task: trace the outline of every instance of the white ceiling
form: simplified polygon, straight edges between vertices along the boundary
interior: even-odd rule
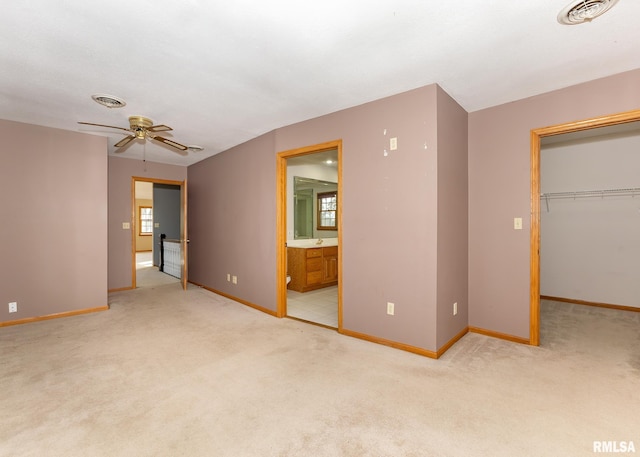
[[[569,0],[495,1],[461,0],[325,0],[313,3],[296,0],[227,0],[138,1],[34,0],[4,3],[0,17],[0,118],[109,136],[110,154],[125,132],[77,125],[81,121],[127,127],[129,115],[143,115],[174,128],[171,138],[183,144],[204,146],[206,150],[183,157],[155,142],[134,141],[119,155],[167,163],[189,165],[274,129],[429,84],[438,83],[469,112],[640,67],[640,0],[622,0],[606,14],[586,25],[560,26],[555,18]],[[125,108],[108,109],[92,101],[91,94],[110,94],[126,100]]]

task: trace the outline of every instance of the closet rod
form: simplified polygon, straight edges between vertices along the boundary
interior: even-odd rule
[[[542,193],[540,198],[547,198],[551,199],[556,198],[566,198],[589,197],[594,197],[616,195],[614,196],[627,195],[632,195],[630,196],[640,195],[640,187],[635,188],[624,188],[600,190],[574,191],[544,193]]]
[[[636,195],[640,195],[640,187],[633,188],[626,188],[608,189],[598,190],[576,191],[541,193],[540,198],[545,200],[548,212],[549,210],[549,200],[553,199],[568,198],[576,199],[577,198],[598,197],[613,196],[630,196],[635,197]]]

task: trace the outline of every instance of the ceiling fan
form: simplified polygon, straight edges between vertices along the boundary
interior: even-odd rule
[[[144,139],[149,138],[161,142],[178,150],[185,155],[188,147],[167,138],[156,135],[157,132],[164,132],[174,130],[170,127],[162,124],[154,125],[151,119],[141,116],[129,116],[130,127],[128,128],[85,122],[78,122],[79,124],[111,128],[130,132],[131,134],[121,140],[114,145],[117,149],[126,145],[135,139]]]

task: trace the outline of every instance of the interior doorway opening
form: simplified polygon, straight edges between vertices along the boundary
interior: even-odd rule
[[[340,330],[342,326],[342,253],[341,231],[342,223],[342,141],[338,140],[312,146],[281,152],[277,156],[277,316],[294,318]]]
[[[536,346],[540,345],[540,223],[541,211],[540,160],[541,138],[558,135],[577,132],[640,121],[640,109],[627,112],[569,123],[531,130],[531,199],[530,266],[530,333],[529,344]]]
[[[132,289],[142,285],[174,283],[181,283],[183,289],[186,290],[188,281],[187,254],[187,181],[175,181],[150,178],[132,177],[131,194],[131,235]],[[161,254],[160,237],[161,233],[170,233],[177,254],[175,260],[177,272],[171,277],[155,276],[153,271],[138,266],[146,267],[148,263],[157,270],[161,265]],[[146,251],[141,253],[139,249],[141,242],[145,243]],[[152,208],[143,214],[143,208]],[[152,213],[150,222],[147,213]],[[147,192],[151,185],[151,195]],[[145,277],[139,277],[139,273]]]

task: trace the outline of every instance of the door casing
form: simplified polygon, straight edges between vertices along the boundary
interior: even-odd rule
[[[531,130],[530,138],[531,144],[530,152],[531,168],[531,217],[530,240],[530,330],[529,345],[539,346],[540,342],[540,139],[544,137],[627,123],[636,121],[640,121],[640,109],[626,112],[546,127]]]
[[[286,314],[286,302],[287,298],[286,279],[286,244],[287,240],[286,231],[287,205],[286,199],[287,177],[287,159],[329,150],[337,149],[338,165],[337,221],[338,233],[338,331],[342,330],[342,276],[343,272],[342,263],[342,212],[342,200],[343,196],[342,187],[342,139],[281,152],[277,154],[277,185],[276,194],[277,205],[276,220],[276,253],[277,307],[276,316],[282,319]]]
[[[177,181],[133,176],[131,184],[131,206],[132,210],[131,217],[131,225],[132,247],[131,254],[132,276],[132,288],[136,289],[136,255],[135,236],[137,232],[135,200],[135,185],[136,181],[149,182],[155,184],[164,184],[180,186],[181,197],[180,220],[180,238],[182,249],[181,270],[181,280],[182,288],[186,291],[188,280],[188,257],[187,246],[188,242],[187,223],[187,181]]]

